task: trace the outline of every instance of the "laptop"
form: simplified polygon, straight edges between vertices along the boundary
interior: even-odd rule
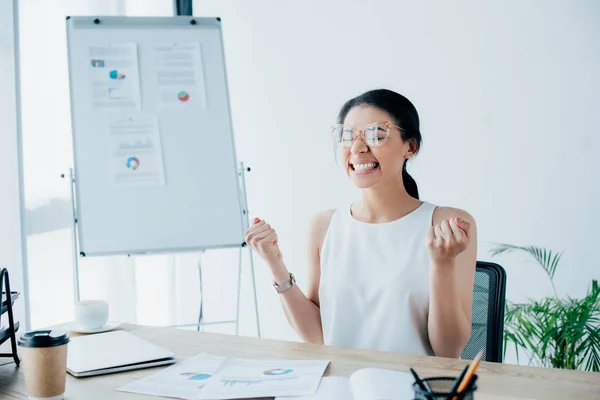
[[[176,363],[175,354],[168,350],[154,344],[131,333],[123,331],[110,332],[72,338],[67,351],[67,372],[76,377],[86,377],[140,369]]]

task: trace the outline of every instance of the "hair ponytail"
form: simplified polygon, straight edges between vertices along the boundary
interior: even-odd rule
[[[416,182],[412,177],[407,171],[406,166],[408,160],[405,160],[403,165],[402,172],[402,178],[404,186],[405,189],[410,196],[414,198],[419,199],[418,187],[417,186]]]

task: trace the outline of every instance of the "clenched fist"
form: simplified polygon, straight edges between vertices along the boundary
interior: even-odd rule
[[[274,229],[266,222],[255,217],[250,227],[245,232],[244,237],[246,243],[259,253],[259,254],[267,263],[271,264],[279,262],[283,259],[278,244],[278,236]]]
[[[426,242],[429,254],[432,260],[436,262],[443,263],[453,261],[456,256],[466,250],[469,244],[470,239],[469,237],[470,223],[456,217],[449,220],[445,220],[438,224],[431,227],[428,232],[426,238]]]

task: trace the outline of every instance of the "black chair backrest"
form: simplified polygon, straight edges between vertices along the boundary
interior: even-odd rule
[[[471,336],[461,355],[462,359],[472,360],[480,350],[483,350],[482,361],[502,362],[503,354],[503,339],[506,281],[506,271],[499,265],[494,263],[478,261],[476,267],[474,286],[472,316],[472,329]]]

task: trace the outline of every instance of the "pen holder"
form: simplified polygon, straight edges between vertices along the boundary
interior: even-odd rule
[[[473,375],[472,380],[468,387],[459,394],[452,395],[451,390],[456,379],[455,377],[435,377],[424,379],[422,381],[427,389],[424,391],[416,382],[413,384],[414,400],[470,400],[474,399],[474,393],[477,389],[476,383],[477,379],[477,375]]]

